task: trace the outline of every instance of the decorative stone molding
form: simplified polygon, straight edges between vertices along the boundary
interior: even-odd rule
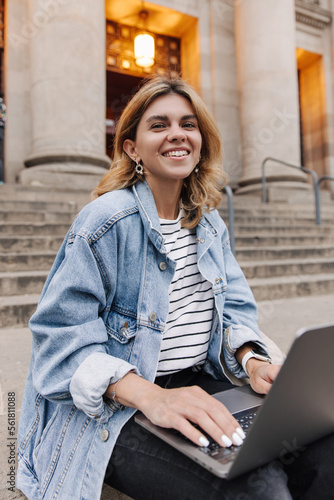
[[[298,12],[296,12],[296,21],[306,25],[311,26],[318,29],[323,30],[332,22],[325,22],[321,20],[315,18]]]
[[[320,0],[303,0],[304,2],[304,3],[316,5],[320,5]]]
[[[296,0],[296,21],[305,25],[321,30],[323,30],[331,24],[332,20],[332,14],[331,12],[321,8],[319,0]]]

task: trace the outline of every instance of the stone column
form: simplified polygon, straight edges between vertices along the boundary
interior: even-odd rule
[[[296,165],[300,165],[300,148],[298,82],[296,60],[294,0],[253,0],[249,1],[237,0],[235,6],[236,40],[239,90],[240,94],[240,115],[242,134],[242,140],[239,149],[243,162],[243,173],[239,183],[243,187],[241,191],[253,190],[261,182],[261,163],[267,157],[273,157]],[[267,181],[291,180],[290,187],[305,181],[306,175],[296,170],[272,163],[266,168]]]
[[[31,27],[30,47],[32,130],[31,153],[25,161],[26,168],[21,172],[21,183],[35,185],[56,185],[72,188],[91,188],[96,184],[110,162],[105,153],[105,118],[106,96],[105,83],[106,79],[105,58],[105,19],[104,2],[93,0],[29,0],[29,23]]]
[[[27,4],[21,0],[13,0],[6,3],[6,12],[5,51],[6,55],[5,74],[5,97],[7,121],[5,132],[5,182],[15,183],[22,168],[23,162],[30,150],[31,144],[30,134],[31,126],[29,92],[29,38],[25,34],[25,22],[27,18]]]

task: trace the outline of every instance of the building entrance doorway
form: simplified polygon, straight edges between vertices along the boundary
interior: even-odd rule
[[[143,79],[152,74],[164,75],[168,74],[175,77],[181,74],[181,38],[146,31],[154,41],[154,56],[148,65],[139,64],[134,52],[134,43],[136,35],[141,32],[137,27],[123,24],[107,19],[106,24],[106,87],[107,91],[106,132],[106,154],[112,158],[113,152],[113,141],[117,122],[125,106],[138,89]]]
[[[106,70],[107,104],[106,117],[107,121],[106,154],[112,158],[113,152],[113,141],[115,133],[115,127],[122,111],[129,100],[137,90],[141,82],[151,74],[166,75],[173,77],[181,76],[191,83],[196,89],[200,90],[200,51],[198,19],[175,10],[148,2],[140,2],[136,0],[106,0]],[[144,32],[154,38],[154,56],[151,60],[152,65],[144,66],[134,51],[134,41],[138,34],[142,34]],[[143,25],[141,16],[145,10],[146,20]]]
[[[328,174],[326,145],[327,145],[326,105],[325,98],[325,80],[323,64],[323,59],[321,55],[297,48],[297,61],[299,88],[300,114],[301,140],[301,154],[302,162],[305,167],[313,170],[317,173],[318,177]]]
[[[106,120],[106,152],[109,157],[112,158],[113,152],[113,143],[116,129],[116,125],[125,106],[138,89],[143,79],[134,75],[123,74],[111,71],[107,71],[106,80],[107,99]]]

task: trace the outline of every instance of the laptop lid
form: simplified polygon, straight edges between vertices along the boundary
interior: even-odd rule
[[[268,395],[263,399],[254,393],[249,387],[233,389],[214,395],[234,414],[244,409],[262,405],[252,426],[242,446],[238,449],[232,461],[218,460],[206,455],[201,449],[176,434],[173,430],[157,427],[141,414],[136,415],[136,421],[141,425],[219,477],[231,479],[277,458],[283,462],[294,458],[310,443],[334,431],[334,397],[332,385],[334,378],[334,364],[332,360],[334,349],[334,324],[300,330],[276,379]]]
[[[272,460],[277,458],[283,462],[295,458],[309,444],[322,437],[334,432],[334,395],[333,391],[334,371],[333,355],[334,349],[334,325],[329,325],[300,330],[272,387],[232,466],[228,476],[232,478]]]

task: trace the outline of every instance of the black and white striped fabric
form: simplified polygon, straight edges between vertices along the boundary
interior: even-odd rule
[[[158,367],[157,376],[167,375],[190,367],[203,364],[206,357],[211,329],[214,303],[212,288],[211,284],[203,278],[199,271],[197,263],[196,229],[181,228],[182,210],[177,220],[171,221],[160,219],[160,225],[169,257],[175,261],[177,265],[174,277],[169,289],[169,312],[163,338]]]

